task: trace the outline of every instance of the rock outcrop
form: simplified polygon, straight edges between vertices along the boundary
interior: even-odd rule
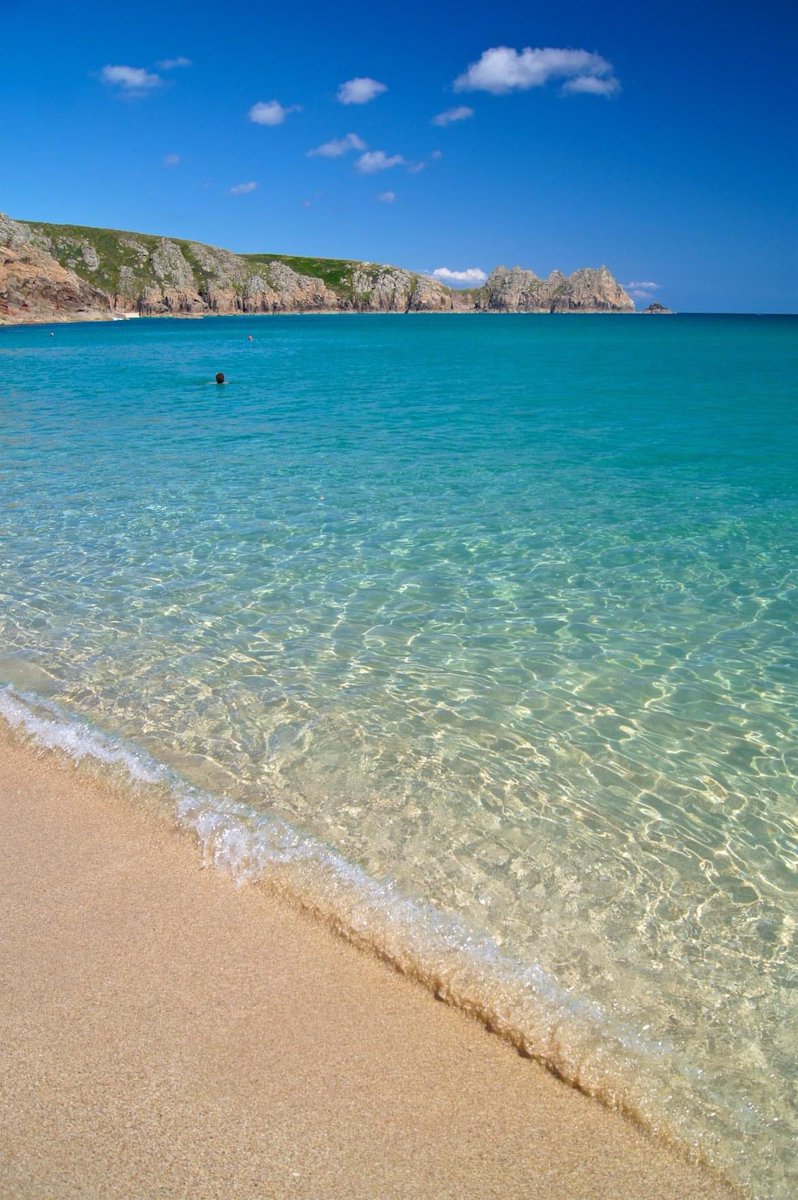
[[[554,271],[545,281],[522,268],[497,268],[482,288],[458,292],[429,277],[400,268],[348,260],[314,259],[275,255],[242,255],[196,242],[87,227],[17,222],[0,214],[0,323],[103,319],[119,314],[184,316],[212,314],[306,312],[446,312],[459,311],[548,312],[632,312],[634,304],[606,268],[580,270],[568,277]]]
[[[513,312],[634,312],[634,303],[606,267],[579,269],[568,277],[555,270],[545,279],[539,278],[534,272],[517,267],[512,268],[498,267],[491,274],[483,287],[475,292],[475,308],[483,310]]]
[[[644,315],[672,315],[674,311],[658,302],[652,302],[648,307],[642,310]]]
[[[450,311],[458,305],[459,295],[438,282],[404,269],[361,264],[354,268],[351,279],[352,307],[359,311]]]
[[[111,304],[107,295],[81,278],[72,270],[63,266],[35,244],[28,228],[0,214],[0,323],[13,322],[30,323],[108,318],[111,311]]]

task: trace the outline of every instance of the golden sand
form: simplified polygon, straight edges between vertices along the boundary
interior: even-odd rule
[[[0,979],[0,1193],[8,1200],[89,1198],[370,1198],[500,1198],[685,1200],[730,1197],[724,1186],[618,1116],[556,1080],[469,1019],[258,888],[239,889],[225,876],[202,868],[191,840],[101,785],[84,779],[51,756],[38,756],[0,734],[1,884]]]

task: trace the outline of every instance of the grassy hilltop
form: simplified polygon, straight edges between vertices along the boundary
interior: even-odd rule
[[[306,312],[621,312],[634,310],[633,302],[606,268],[581,268],[568,277],[555,270],[544,280],[528,269],[497,267],[480,288],[456,291],[429,277],[401,268],[354,260],[262,253],[240,254],[191,240],[94,227],[38,222],[17,222],[0,213],[0,321],[107,319],[113,314],[201,316],[207,314]]]
[[[110,295],[137,290],[141,292],[169,281],[169,272],[159,270],[159,251],[167,240],[157,235],[94,227],[29,221],[24,222],[59,263]],[[261,253],[240,254],[181,238],[169,238],[168,243],[176,247],[191,270],[200,292],[203,285],[226,274],[236,265],[245,278],[262,277],[274,263],[280,263],[299,275],[318,280],[344,302],[355,302],[362,291],[363,276],[374,283],[383,271],[396,269],[354,260]]]

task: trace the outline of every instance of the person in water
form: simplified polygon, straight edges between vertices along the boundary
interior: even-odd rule
[[[223,372],[218,372],[215,376],[215,382],[220,385],[225,383],[225,377]]]

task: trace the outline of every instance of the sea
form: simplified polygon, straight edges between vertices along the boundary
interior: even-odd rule
[[[409,314],[158,319],[0,328],[0,715],[20,737],[123,780],[137,803],[165,805],[198,840],[203,861],[284,895],[474,1016],[561,1077],[723,1172],[752,1197],[796,1195],[798,708],[798,318],[771,316]]]

